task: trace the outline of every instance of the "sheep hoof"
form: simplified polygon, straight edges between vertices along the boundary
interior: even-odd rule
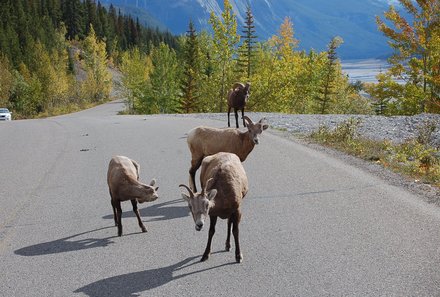
[[[225,247],[225,251],[228,251],[229,252],[231,248],[230,244],[228,243],[226,243]]]
[[[204,262],[204,261],[208,260],[209,256],[209,254],[205,255],[203,255],[200,261],[200,262]]]
[[[236,262],[238,263],[242,263],[243,259],[243,258],[242,254],[238,254],[237,256],[236,254]]]
[[[142,232],[147,232],[147,230],[144,226],[142,229],[141,227]]]

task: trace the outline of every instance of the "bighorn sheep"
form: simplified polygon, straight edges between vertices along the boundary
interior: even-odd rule
[[[202,190],[200,193],[194,193],[190,188],[185,185],[178,185],[188,190],[189,195],[182,193],[182,197],[187,201],[195,223],[195,230],[200,231],[203,227],[205,219],[209,214],[210,220],[210,225],[207,245],[201,260],[204,261],[208,259],[211,251],[211,244],[215,229],[217,218],[228,219],[227,236],[225,247],[226,251],[230,251],[230,240],[231,226],[235,242],[235,258],[238,263],[242,262],[243,257],[240,250],[239,239],[239,225],[241,218],[241,212],[240,205],[248,190],[248,180],[244,169],[237,155],[230,153],[221,152],[203,159],[200,179]]]
[[[228,127],[230,127],[230,114],[231,108],[234,108],[234,112],[236,121],[236,127],[239,128],[238,121],[238,110],[242,110],[243,126],[246,127],[246,124],[244,118],[244,110],[250,94],[250,84],[249,82],[244,85],[241,83],[234,83],[233,87],[229,90],[227,99],[228,107]]]
[[[149,185],[139,182],[139,163],[124,156],[114,156],[110,161],[107,176],[107,181],[111,198],[111,202],[113,209],[115,225],[118,227],[118,236],[122,236],[122,224],[121,220],[122,216],[121,202],[124,201],[131,200],[132,206],[142,232],[146,232],[147,230],[141,220],[137,206],[137,202],[142,203],[156,200],[158,197],[157,193],[158,187],[154,188],[156,182],[154,178]]]
[[[269,127],[265,122],[265,118],[260,119],[260,121],[256,123],[246,116],[243,117],[247,123],[246,125],[247,131],[243,132],[234,128],[229,128],[221,129],[202,126],[194,128],[188,132],[187,142],[192,158],[191,163],[189,184],[193,191],[197,191],[195,180],[195,176],[196,172],[200,166],[204,157],[215,154],[219,152],[226,152],[235,153],[243,163],[248,155],[253,149],[255,145],[259,143],[259,135]]]

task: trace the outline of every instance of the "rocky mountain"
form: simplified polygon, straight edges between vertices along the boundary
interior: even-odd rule
[[[319,50],[325,50],[328,43],[333,36],[340,36],[344,39],[344,43],[338,51],[339,55],[345,59],[370,58],[383,58],[389,54],[390,50],[382,33],[378,31],[375,21],[375,15],[383,16],[383,12],[387,10],[390,4],[397,4],[397,0],[259,0],[230,0],[241,27],[245,18],[246,6],[249,1],[254,15],[257,34],[260,40],[266,40],[271,36],[277,33],[279,28],[285,17],[291,17],[294,27],[295,37],[300,40],[300,48],[308,50],[312,48]],[[163,28],[168,28],[173,34],[184,34],[188,27],[189,20],[192,19],[198,29],[206,29],[210,28],[208,21],[210,12],[214,11],[219,16],[223,8],[223,0],[105,0],[101,3],[107,4],[112,3],[126,12],[139,17],[142,22],[146,18],[142,16],[146,14],[154,17],[158,22],[149,19],[150,24]]]

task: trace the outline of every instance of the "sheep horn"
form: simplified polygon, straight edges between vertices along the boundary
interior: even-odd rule
[[[183,187],[187,189],[189,193],[191,198],[195,197],[194,196],[194,194],[192,190],[187,186],[183,184],[180,184],[179,187]]]
[[[249,117],[245,116],[243,116],[243,119],[249,123],[249,124],[253,124],[253,122]]]
[[[237,88],[243,89],[245,86],[241,83],[237,82],[233,84],[232,89],[235,90]]]

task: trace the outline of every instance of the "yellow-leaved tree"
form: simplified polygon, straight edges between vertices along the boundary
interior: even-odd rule
[[[121,59],[121,64],[120,68],[123,74],[122,84],[123,84],[127,107],[129,113],[134,113],[140,109],[140,104],[146,92],[148,84],[150,70],[151,72],[152,65],[150,57],[145,54],[140,52],[137,47],[132,50],[123,53]]]
[[[240,41],[240,37],[237,33],[237,21],[232,9],[232,6],[228,0],[224,0],[224,8],[221,17],[216,16],[214,12],[211,12],[209,23],[213,26],[212,27],[214,33],[212,57],[214,70],[212,79],[214,79],[216,83],[216,87],[218,91],[217,102],[213,102],[221,113],[222,112],[228,89],[233,83],[235,74],[233,70],[236,63],[235,59],[234,59],[237,54],[237,45]]]
[[[393,49],[395,54],[388,60],[392,66],[389,71],[392,76],[404,81],[405,88],[401,88],[402,94],[395,94],[394,98],[404,98],[405,100],[400,106],[396,104],[396,113],[407,114],[412,114],[420,112],[438,112],[440,108],[440,8],[440,2],[437,0],[399,0],[400,4],[411,17],[411,21],[408,20],[392,6],[384,15],[386,21],[377,16],[377,23],[379,28],[389,40],[389,44]]]
[[[87,72],[87,78],[83,85],[83,95],[87,97],[86,99],[96,103],[106,101],[109,97],[112,85],[112,76],[107,67],[107,60],[106,45],[104,41],[99,41],[92,26],[91,26],[89,34],[84,40],[83,45],[84,49],[84,65]]]

